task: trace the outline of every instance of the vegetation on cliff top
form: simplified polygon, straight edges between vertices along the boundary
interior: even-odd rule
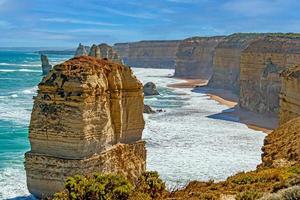
[[[188,184],[185,188],[176,190],[170,192],[166,190],[165,184],[159,177],[158,172],[145,172],[139,179],[134,187],[130,182],[120,175],[114,175],[108,174],[104,175],[100,174],[95,174],[91,176],[76,176],[68,178],[66,182],[64,191],[57,193],[54,198],[56,200],[60,199],[65,200],[97,199],[102,200],[142,200],[179,199],[215,200],[220,199],[222,195],[231,195],[240,200],[251,200],[258,199],[269,194],[265,199],[271,198],[272,196],[285,195],[293,196],[298,195],[299,191],[297,188],[285,190],[283,190],[300,184],[300,165],[296,165],[291,167],[260,169],[246,173],[242,172],[230,177],[225,181],[215,183],[214,181],[205,182],[193,181]],[[285,200],[290,198],[281,198]]]

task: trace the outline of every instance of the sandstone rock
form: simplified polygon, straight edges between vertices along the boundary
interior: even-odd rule
[[[148,105],[144,105],[144,109],[143,113],[152,114],[156,112]]]
[[[159,95],[159,91],[158,93],[156,86],[153,82],[147,82],[143,87],[144,95],[147,96],[155,95]]]
[[[79,56],[87,56],[90,49],[88,46],[85,46],[80,43],[76,51],[74,56],[76,57]]]
[[[93,44],[89,53],[89,57],[90,56],[98,58],[105,58],[121,64],[123,63],[122,59],[119,58],[118,54],[114,51],[112,47],[104,43],[97,45]]]
[[[290,166],[296,164],[300,164],[300,118],[298,117],[282,125],[277,129],[271,133],[266,137],[264,147],[263,146],[262,165],[259,167],[277,167]]]
[[[51,69],[52,67],[53,66],[49,64],[49,61],[47,56],[42,54],[41,55],[42,69],[42,73],[43,75],[47,75]]]
[[[174,69],[175,57],[178,45],[180,41],[176,40],[162,41],[144,41],[128,43],[116,43],[113,47],[116,52],[120,55],[125,64],[133,67],[152,68],[170,68]]]
[[[280,104],[279,123],[283,124],[295,118],[300,116],[300,67],[298,66],[294,66],[285,70],[281,73],[282,81],[282,86],[280,96]]]
[[[49,195],[62,189],[66,177],[80,173],[85,175],[95,172],[110,172],[123,174],[131,180],[135,180],[145,169],[145,162],[146,152],[144,144],[141,140],[142,132],[144,127],[143,112],[144,107],[143,102],[142,84],[136,78],[129,67],[106,60],[97,59],[92,57],[83,56],[74,58],[61,64],[54,66],[53,70],[44,78],[39,85],[38,95],[35,99],[29,129],[29,135],[31,150],[25,154],[25,166],[27,177],[27,183],[29,191],[36,196]]]
[[[300,37],[270,36],[265,36],[267,37],[260,38],[254,41],[242,52],[241,56],[240,87],[240,100],[239,98],[240,107],[256,112],[263,113],[277,114],[279,110],[279,95],[281,88],[281,80],[279,75],[282,70],[293,65],[300,63]]]
[[[194,37],[183,40],[179,45],[176,55],[175,72],[175,77],[196,78],[209,80],[212,75],[213,69],[213,61],[214,51],[219,42],[223,40],[224,37],[220,37],[216,36],[217,37]]]
[[[240,77],[240,57],[243,50],[248,47],[249,44],[256,39],[263,36],[263,34],[245,33],[238,33],[230,35],[223,40],[216,46],[213,64],[213,74],[208,84],[210,87],[230,90],[239,95],[239,91],[240,85],[239,86]]]

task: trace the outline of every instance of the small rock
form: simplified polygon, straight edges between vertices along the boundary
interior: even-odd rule
[[[149,82],[145,84],[144,87],[144,95],[147,96],[155,95],[159,95],[159,91],[158,93],[156,86],[153,82]]]
[[[144,105],[144,109],[143,113],[152,114],[156,112],[148,105]]]

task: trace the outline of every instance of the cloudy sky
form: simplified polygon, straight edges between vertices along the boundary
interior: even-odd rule
[[[51,46],[72,47],[81,42],[85,44],[106,42],[111,44],[117,42],[165,39],[180,39],[192,36],[201,36],[230,34],[234,32],[300,32],[300,0],[294,0],[50,0],[0,0],[0,47],[18,46],[25,47]]]

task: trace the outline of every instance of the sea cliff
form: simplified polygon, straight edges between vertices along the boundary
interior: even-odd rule
[[[300,67],[298,66],[294,66],[287,69],[280,74],[282,78],[282,86],[280,94],[280,103],[279,122],[281,124],[283,124],[295,118],[300,116]]]
[[[269,113],[277,116],[279,109],[279,95],[281,88],[280,72],[283,70],[300,62],[300,37],[294,36],[296,37],[284,35],[279,36],[271,35],[253,41],[241,54],[240,81],[240,94],[239,105],[243,108],[260,113]]]
[[[224,37],[220,36],[214,37],[194,37],[186,39],[180,42],[176,53],[175,76],[178,77],[191,78],[195,78],[209,80],[212,75],[213,71],[212,64],[213,66],[213,60],[215,49],[219,42],[223,40]]]
[[[29,135],[31,150],[25,154],[25,165],[28,189],[33,194],[38,197],[51,195],[62,189],[66,178],[76,174],[90,174],[94,172],[103,172],[120,173],[132,180],[136,180],[145,169],[146,152],[144,143],[141,139],[144,126],[143,113],[143,92],[142,85],[136,78],[129,67],[106,60],[84,56],[76,57],[54,67],[38,86],[39,90],[34,102],[29,129]]]
[[[254,40],[262,36],[262,34],[248,33],[236,33],[228,36],[217,45],[215,49],[215,53],[213,61],[213,74],[208,84],[210,87],[219,88],[230,90],[237,94],[239,93],[240,81],[240,57],[243,50],[248,47],[249,44]]]
[[[144,41],[128,43],[118,43],[114,44],[113,48],[120,56],[124,62],[126,64],[133,67],[154,68],[174,68],[176,51],[180,41],[176,40],[169,40],[163,41]]]

